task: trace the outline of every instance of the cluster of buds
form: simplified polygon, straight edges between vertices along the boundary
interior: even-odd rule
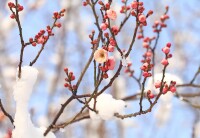
[[[66,84],[65,82],[64,87],[68,88],[69,90],[73,92],[74,91],[76,91],[77,87],[76,85],[72,85],[72,81],[76,80],[75,79],[75,77],[73,73],[74,72],[69,72],[68,68],[64,68],[64,72],[65,72],[67,77],[65,78]]]
[[[121,0],[121,1],[124,5],[121,6],[120,13],[127,13],[127,10],[128,12],[131,8],[131,5],[127,5],[127,0]]]
[[[64,9],[63,9],[59,12],[54,12],[53,15],[53,19],[59,19],[64,16],[64,14],[66,10]]]
[[[103,21],[100,26],[100,27],[102,31],[106,31],[109,26],[108,21],[109,23],[109,19],[112,20],[116,20],[117,16],[117,14],[115,10],[111,9],[110,8],[110,3],[105,3],[105,4],[101,1],[98,2],[98,3],[101,7],[102,12],[103,10],[106,11],[102,14],[104,14]],[[111,27],[111,30],[114,35],[117,35],[119,31],[119,27],[115,25]],[[108,33],[106,32],[103,34],[105,35]]]
[[[166,8],[166,11],[164,15],[161,16],[159,21],[155,21],[153,26],[152,27],[154,32],[158,33],[159,32],[163,29],[161,28],[166,28],[167,26],[165,22],[168,18],[169,20],[169,15],[166,14],[168,11],[168,5]]]
[[[143,24],[141,25],[146,26],[147,25],[146,18],[147,18],[154,13],[153,12],[152,10],[148,11],[147,15],[143,15],[145,14],[143,13],[145,9],[143,3],[144,2],[141,2],[133,1],[130,6],[131,8],[131,15],[137,17],[140,24]]]
[[[48,26],[47,25],[46,30],[45,32],[45,30],[40,30],[37,34],[37,36],[36,34],[33,40],[33,38],[29,38],[29,42],[33,45],[31,46],[36,46],[38,44],[42,44],[42,45],[46,43],[49,37],[54,35],[54,33],[52,33],[52,30],[50,26]],[[46,31],[47,31],[48,34],[46,36],[45,33]]]
[[[16,14],[13,10],[13,8],[17,9],[18,12],[23,11],[24,7],[22,5],[18,4],[16,5],[12,2],[8,2],[8,6],[13,13],[10,15],[10,18],[15,19],[16,15]]]
[[[141,62],[143,63],[141,67],[139,68],[143,71],[143,75],[146,79],[146,77],[150,77],[153,75],[149,72],[152,70],[153,66],[153,64],[151,64],[151,59],[153,55],[152,50],[150,47],[150,45],[151,41],[155,39],[154,37],[150,38],[149,37],[145,37],[143,40],[143,48],[147,49],[144,51],[147,51],[143,54],[143,58],[144,58]]]
[[[167,66],[169,64],[168,59],[172,57],[172,54],[168,53],[170,52],[171,43],[167,43],[165,47],[161,49],[163,50],[161,51],[165,54],[165,58],[163,60],[162,58],[161,64],[165,66]]]
[[[153,99],[155,97],[153,93],[152,94],[151,90],[148,90],[147,92],[147,96],[149,99]]]
[[[116,45],[116,44],[115,40],[111,37],[107,40],[108,42],[108,46],[106,45],[103,46],[103,49],[107,50],[109,52],[114,52]]]
[[[56,27],[60,28],[61,27],[61,23],[57,22],[55,22],[53,26],[53,27],[48,26],[46,27],[46,31],[44,30],[40,30],[35,36],[33,40],[33,38],[29,38],[29,42],[33,45],[31,46],[37,46],[35,45],[40,44],[44,45],[48,40],[50,36],[54,36],[54,32],[53,34],[52,30],[55,26]],[[57,20],[58,19],[59,19],[63,16],[64,16],[65,9],[64,9],[59,12],[54,12],[53,17],[53,18]],[[47,33],[47,34],[44,33],[48,32]]]
[[[89,38],[91,39],[91,43],[92,45],[96,45],[98,43],[98,39],[94,39],[95,31],[96,30],[92,30],[91,34],[89,34]]]
[[[38,44],[43,44],[47,41],[48,37],[48,36],[43,35],[45,34],[45,30],[40,30],[37,34],[37,36],[36,34],[33,40],[33,38],[29,38],[29,42],[33,45],[31,46],[36,46]]]
[[[125,13],[131,9],[130,5],[126,6],[128,5],[123,5],[122,7],[121,5],[120,13]],[[123,3],[125,3],[124,1]]]
[[[164,85],[162,91],[163,94],[165,94],[169,91],[173,92],[172,93],[176,92],[176,82],[175,81],[171,81],[169,85],[165,82],[162,84]],[[154,85],[156,89],[161,88],[161,84],[162,85],[160,81],[157,81],[157,83],[156,81]]]
[[[147,59],[140,61],[144,64],[139,68],[143,71],[143,74],[142,74],[145,78],[150,77],[153,75],[149,72],[152,70],[153,66],[153,64],[151,64],[151,59],[149,58],[145,58]]]
[[[143,44],[142,44],[144,49],[145,47],[147,50],[148,51],[150,47],[151,42],[155,39],[155,37],[149,38],[150,37],[145,37],[143,40]]]

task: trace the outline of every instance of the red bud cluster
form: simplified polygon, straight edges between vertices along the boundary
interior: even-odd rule
[[[176,82],[175,81],[171,81],[169,85],[167,84],[165,83],[167,82],[164,82],[164,86],[162,92],[164,94],[165,94],[169,91],[173,92],[172,93],[176,92]]]
[[[151,90],[148,90],[147,92],[147,96],[149,99],[153,99],[155,97],[153,93],[152,94]]]
[[[8,2],[8,6],[12,12],[12,14],[10,16],[11,19],[15,19],[16,18],[16,14],[13,10],[13,8],[16,8],[17,10],[17,12],[23,11],[24,7],[22,5],[18,4],[17,3],[17,7],[13,2]]]
[[[166,12],[165,14],[161,16],[159,21],[155,21],[153,26],[152,27],[154,32],[158,33],[159,32],[163,29],[161,28],[166,28],[167,26],[165,22],[168,18],[169,20],[169,17],[166,13],[167,13],[168,9],[166,9]]]
[[[172,57],[172,54],[168,53],[170,52],[171,43],[167,43],[165,47],[163,49],[162,47],[162,52],[166,55],[164,59],[162,59],[161,63],[162,65],[167,66],[169,64],[168,59]]]
[[[65,78],[66,84],[65,82],[64,87],[68,88],[70,91],[74,91],[78,88],[77,87],[76,85],[72,85],[72,81],[76,80],[75,79],[75,77],[73,73],[74,72],[69,72],[69,69],[68,68],[64,68],[64,71],[67,77]]]
[[[48,40],[50,36],[54,36],[54,33],[52,31],[54,27],[56,27],[60,28],[62,26],[61,23],[57,22],[56,23],[57,19],[59,19],[63,16],[64,16],[65,9],[63,9],[59,12],[54,12],[53,15],[54,20],[55,18],[55,22],[53,26],[53,27],[48,26],[46,27],[46,31],[44,30],[40,30],[35,36],[33,40],[33,38],[29,38],[29,42],[33,45],[31,46],[37,46],[35,45],[40,44],[44,45]],[[44,33],[48,32],[47,33],[47,34]]]

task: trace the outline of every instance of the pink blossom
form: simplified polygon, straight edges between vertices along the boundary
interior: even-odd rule
[[[43,37],[39,37],[37,40],[38,45],[39,44],[43,44],[45,41]]]
[[[151,99],[155,98],[154,97],[154,94],[152,93],[151,93],[147,96]]]
[[[106,11],[108,18],[110,18],[111,20],[115,20],[117,17],[117,15],[115,11],[111,9],[109,9],[108,11],[107,9],[107,13]]]
[[[165,66],[169,64],[167,59],[163,59],[161,62],[161,64]]]
[[[147,68],[149,64],[145,62],[143,65],[143,66]]]
[[[102,23],[100,27],[104,32],[107,28],[108,26],[106,23]]]
[[[167,43],[166,45],[169,49],[171,47],[171,43]]]
[[[142,13],[139,17],[139,21],[143,23],[146,22],[146,18]]]
[[[109,57],[107,63],[107,67],[109,70],[113,70],[115,66],[115,62],[116,64],[114,57]]]
[[[111,52],[113,52],[115,47],[111,45],[108,46],[108,51]]]
[[[176,93],[176,88],[177,87],[174,86],[170,87],[170,91],[174,93],[175,91]]]
[[[94,55],[94,59],[99,63],[103,63],[107,61],[108,59],[108,52],[106,50],[102,49],[99,49],[95,51]]]
[[[164,87],[163,90],[163,94],[167,93],[168,89],[168,87]]]
[[[143,75],[146,79],[146,77],[150,77],[151,75],[151,74],[147,72],[143,72]]]
[[[143,46],[144,48],[148,48],[149,46],[150,45],[146,42],[143,42]]]
[[[131,7],[134,9],[136,9],[138,5],[138,2],[135,1],[131,3]]]
[[[170,52],[170,48],[166,46],[167,47],[165,47],[161,50],[166,54],[168,54]]]
[[[148,51],[144,54],[148,57],[151,57],[152,56],[152,52],[150,51]]]
[[[115,46],[116,46],[116,42],[115,41],[111,36],[110,41],[110,45]]]
[[[156,26],[159,25],[160,22],[156,20],[154,23]]]
[[[119,30],[118,26],[114,25],[115,26],[111,26],[113,27],[111,28],[113,33],[115,34],[113,35],[117,35],[119,31]]]
[[[155,82],[154,86],[155,84],[155,88],[160,88],[161,87],[161,83],[162,82],[159,81]]]

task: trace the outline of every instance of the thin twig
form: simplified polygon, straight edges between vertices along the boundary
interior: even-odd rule
[[[147,109],[143,111],[140,110],[140,111],[133,113],[125,115],[121,115],[118,113],[115,114],[115,116],[122,119],[126,118],[135,117],[139,115],[145,114],[149,112],[151,112],[151,111],[158,101],[158,100],[162,94],[163,89],[164,85],[164,81],[166,69],[167,66],[165,66],[163,70],[161,82],[161,85],[159,93],[156,97],[154,101],[154,102],[151,103],[148,109]]]
[[[23,35],[21,24],[19,17],[19,12],[17,6],[15,9],[15,13],[12,9],[11,7],[10,9],[13,15],[14,13],[15,17],[15,21],[16,20],[19,32],[20,40],[21,44],[20,57],[20,61],[18,66],[19,68],[18,74],[18,78],[21,78],[21,70],[23,59],[24,50],[25,46]],[[18,5],[18,0],[15,0],[15,5]]]
[[[7,116],[11,123],[14,124],[14,120],[10,114],[5,110],[1,100],[0,98],[0,107],[5,116]]]

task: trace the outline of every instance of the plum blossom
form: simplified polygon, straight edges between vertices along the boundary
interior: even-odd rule
[[[113,70],[115,66],[115,62],[116,64],[115,59],[114,57],[109,57],[107,62],[107,66],[109,70]]]
[[[100,27],[104,32],[107,28],[108,26],[106,23],[102,23]]]
[[[139,21],[143,23],[144,22],[146,22],[146,18],[143,14],[139,16]]]
[[[167,59],[163,59],[161,62],[162,65],[167,66],[169,64]]]
[[[106,50],[102,49],[99,49],[95,51],[94,55],[94,59],[99,63],[103,63],[107,61],[108,59],[108,52]]]
[[[108,11],[107,9],[107,13],[106,11],[108,18],[110,18],[111,20],[115,20],[117,17],[117,15],[115,11],[111,9],[109,9]]]
[[[119,27],[115,25],[111,28],[111,29],[115,36],[116,35],[117,35],[119,31]]]
[[[111,45],[108,46],[108,51],[111,52],[113,52],[115,47]]]
[[[43,37],[39,37],[41,38],[37,38],[39,39],[37,40],[38,44],[43,44],[45,41]]]

